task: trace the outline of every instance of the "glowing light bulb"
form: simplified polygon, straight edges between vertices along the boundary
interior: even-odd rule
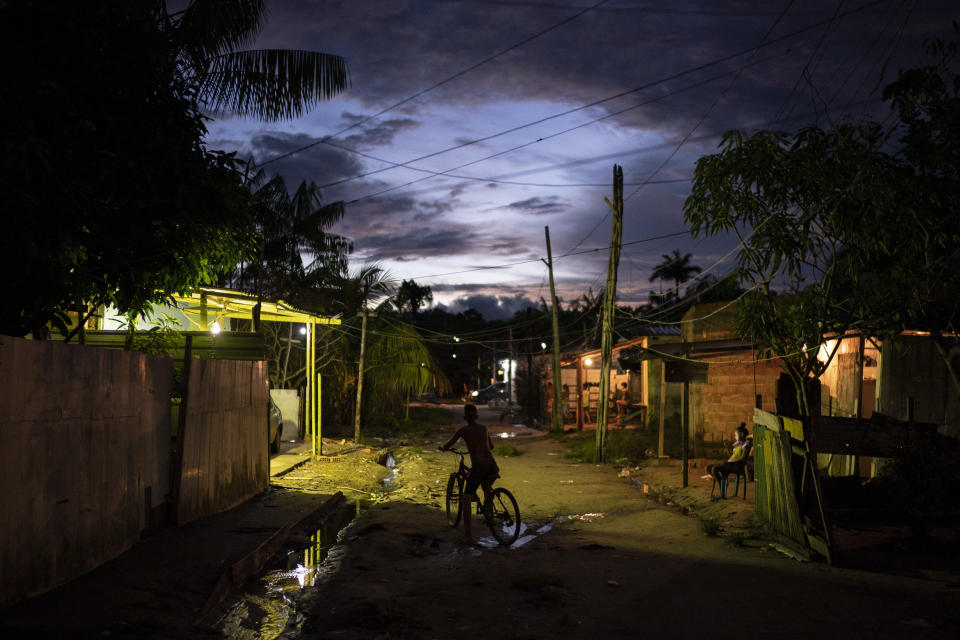
[[[219,334],[221,331],[221,326],[219,322],[218,321],[214,321],[210,329],[211,333],[215,336]]]

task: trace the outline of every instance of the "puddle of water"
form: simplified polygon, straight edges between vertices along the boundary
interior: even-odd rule
[[[320,585],[338,572],[345,553],[345,547],[341,545],[346,531],[360,512],[362,501],[344,506],[332,515],[323,526],[309,537],[309,545],[302,549],[285,549],[280,552],[269,570],[258,580],[226,614],[220,624],[221,635],[234,640],[270,640],[297,638],[305,618],[299,611],[298,600],[302,591]]]

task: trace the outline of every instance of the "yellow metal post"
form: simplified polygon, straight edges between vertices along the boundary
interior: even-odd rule
[[[316,374],[315,379],[316,397],[315,407],[316,411],[315,415],[313,440],[314,444],[314,456],[322,455],[322,430],[321,428],[322,424],[321,420],[322,412],[322,374]]]

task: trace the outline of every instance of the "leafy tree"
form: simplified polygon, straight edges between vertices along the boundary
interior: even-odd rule
[[[679,251],[675,249],[672,255],[662,254],[664,261],[655,267],[650,276],[650,281],[659,280],[673,281],[674,285],[673,298],[678,299],[680,295],[680,285],[688,281],[693,275],[702,271],[700,267],[690,264],[692,254],[681,255]]]
[[[7,213],[2,247],[4,304],[0,313],[0,333],[22,336],[51,322],[65,331],[68,310],[86,316],[101,304],[112,303],[126,314],[144,312],[150,305],[204,282],[211,283],[219,269],[240,260],[250,247],[248,198],[231,156],[208,152],[200,143],[205,130],[198,104],[172,55],[172,34],[163,28],[163,10],[159,3],[70,2],[66,0],[24,0],[0,3],[0,41],[5,59],[14,60],[31,51],[29,64],[12,65],[6,70],[0,124],[0,208]]]
[[[735,233],[743,244],[738,256],[739,275],[751,288],[740,309],[737,329],[782,359],[796,387],[801,411],[810,416],[805,379],[819,376],[827,365],[816,357],[824,335],[855,329],[882,337],[907,329],[925,328],[938,337],[955,330],[960,296],[960,183],[957,156],[960,139],[960,75],[950,69],[957,47],[934,43],[931,51],[940,57],[936,64],[901,73],[899,80],[885,89],[899,120],[890,128],[874,122],[839,125],[828,131],[810,127],[794,134],[764,130],[749,136],[733,131],[724,136],[720,152],[698,160],[692,192],[685,204],[685,216],[693,234]],[[777,295],[771,285],[786,286],[788,295]]]
[[[7,70],[0,128],[0,207],[12,215],[2,245],[4,273],[25,275],[4,280],[0,332],[20,336],[52,323],[65,331],[68,311],[88,316],[101,304],[113,304],[125,315],[145,313],[151,305],[217,278],[219,273],[248,258],[254,248],[250,199],[233,156],[209,151],[201,144],[205,131],[203,110],[224,110],[271,119],[297,114],[346,87],[346,69],[341,58],[312,52],[238,51],[240,45],[255,34],[265,18],[263,0],[194,0],[184,11],[168,15],[162,2],[115,3],[101,0],[79,3],[66,0],[13,0],[0,4],[0,39],[6,59],[14,60],[31,50],[30,64],[13,65]]]
[[[394,298],[394,302],[397,308],[401,313],[406,312],[411,316],[416,316],[420,308],[432,304],[433,300],[432,289],[428,286],[421,286],[412,280],[403,280],[401,284],[398,288]]]

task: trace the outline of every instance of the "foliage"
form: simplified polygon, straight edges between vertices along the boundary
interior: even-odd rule
[[[665,280],[674,282],[674,297],[679,299],[680,285],[689,280],[693,274],[703,271],[700,267],[689,264],[693,254],[681,255],[679,251],[675,249],[672,255],[662,254],[664,261],[655,267],[652,272],[650,277],[650,281],[659,280]]]
[[[494,445],[493,454],[496,457],[516,457],[520,453],[514,444],[507,442],[499,442]]]
[[[448,410],[438,407],[411,406],[409,410],[409,417],[405,418],[393,412],[385,412],[372,415],[365,424],[365,432],[371,437],[394,438],[401,438],[411,440],[425,440],[437,438],[442,431],[448,429],[451,423],[451,415]],[[351,436],[352,430],[348,430]]]
[[[100,304],[114,304],[122,313],[144,315],[153,303],[168,302],[171,295],[214,282],[220,272],[248,258],[253,247],[250,199],[233,156],[204,149],[204,108],[273,119],[302,113],[310,106],[346,88],[346,67],[341,58],[313,52],[237,51],[239,46],[257,33],[265,17],[263,0],[192,0],[183,11],[167,15],[164,2],[119,3],[96,0],[81,3],[64,0],[21,0],[0,4],[0,40],[6,60],[17,60],[30,51],[29,63],[11,64],[5,76],[4,120],[0,124],[0,173],[4,179],[0,208],[10,213],[2,250],[4,272],[29,274],[3,283],[6,303],[0,313],[0,333],[23,335],[51,323],[66,332],[67,312],[92,313]]]
[[[693,235],[733,232],[741,239],[737,273],[751,289],[740,308],[738,330],[773,355],[781,357],[796,387],[803,413],[810,415],[803,379],[819,376],[827,365],[816,357],[824,336],[854,329],[880,337],[905,329],[925,328],[939,335],[956,327],[960,288],[960,182],[957,159],[960,76],[949,69],[956,47],[934,46],[941,57],[937,65],[901,73],[899,80],[884,91],[900,119],[892,128],[873,122],[838,125],[829,131],[809,127],[794,134],[764,130],[749,136],[733,131],[724,136],[720,152],[700,159],[684,213]],[[774,283],[787,287],[788,295],[778,296],[771,287]],[[900,134],[900,149],[892,149],[891,139]]]
[[[155,3],[24,1],[0,4],[0,36],[6,59],[14,60],[31,51],[29,63],[10,65],[5,76],[4,118],[0,124],[0,154],[4,187],[0,192],[0,209],[8,213],[2,251],[3,272],[26,274],[3,281],[5,304],[0,315],[0,332],[19,336],[52,322],[63,330],[66,312],[112,302],[124,313],[142,313],[152,304],[200,283],[211,283],[218,269],[241,258],[248,247],[246,198],[232,156],[206,151],[200,142],[205,131],[202,116],[189,86],[172,57],[173,34],[163,28],[162,6]]]
[[[385,318],[371,319],[368,340],[365,368],[365,389],[371,400],[376,398],[379,408],[389,404],[399,408],[407,399],[416,397],[430,390],[435,390],[442,394],[448,390],[449,383],[441,368],[414,328],[409,325],[390,325]]]
[[[610,464],[627,465],[634,465],[645,459],[647,451],[655,444],[656,436],[646,431],[629,429],[608,432],[606,440],[606,452],[605,461]],[[595,461],[596,442],[593,434],[579,434],[574,436],[568,436],[563,440],[569,449],[565,457],[591,463]]]
[[[697,515],[701,532],[710,537],[714,537],[718,535],[722,528],[722,520],[720,516],[713,514],[705,514],[701,515]]]
[[[314,287],[334,273],[342,272],[346,267],[346,255],[353,250],[352,244],[347,238],[327,232],[329,228],[345,215],[342,201],[323,205],[320,192],[315,183],[302,183],[291,193],[282,177],[278,176],[268,180],[262,170],[248,180],[248,184],[252,194],[254,228],[256,232],[256,246],[250,261],[241,264],[222,280],[223,285],[269,299],[286,301],[298,306],[309,306]]]
[[[135,322],[130,318],[130,330],[133,341],[128,346],[129,350],[137,351],[149,355],[173,355],[181,345],[182,341],[181,332],[181,323],[176,319],[166,314],[154,318],[155,325],[147,331],[134,333],[135,329]]]
[[[165,16],[168,27],[174,34],[178,64],[200,103],[210,110],[250,116],[267,121],[299,117],[321,102],[342,92],[349,83],[346,62],[339,56],[314,51],[292,50],[238,50],[258,34],[265,20],[266,9],[264,0],[191,0],[183,11]]]
[[[415,281],[411,280],[403,280],[401,284],[398,288],[394,299],[394,303],[398,311],[408,314],[415,317],[422,306],[429,306],[433,301],[432,291],[430,287],[417,285]]]

